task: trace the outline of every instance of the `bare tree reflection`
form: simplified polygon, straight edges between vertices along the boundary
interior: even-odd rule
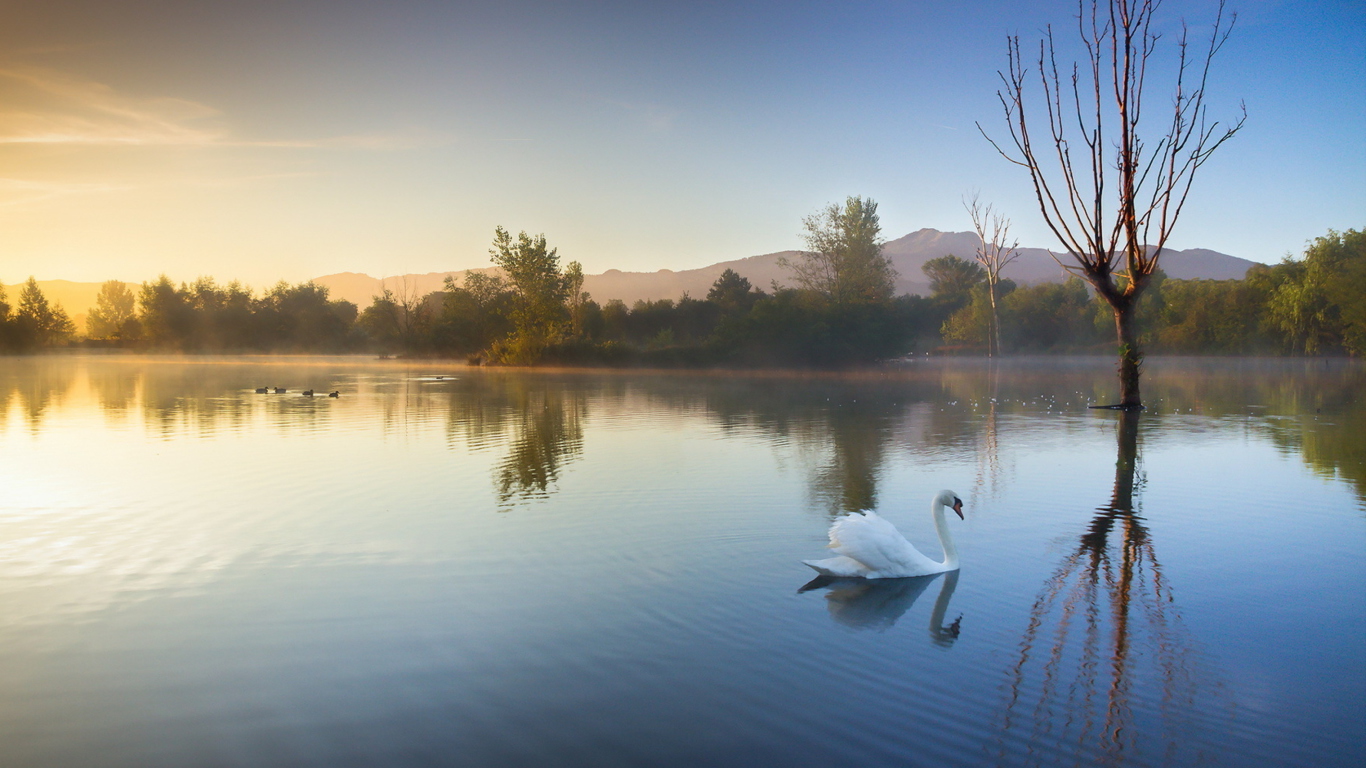
[[[1159,742],[1166,751],[1162,762],[1188,764],[1201,756],[1177,755],[1196,748],[1178,732],[1195,705],[1197,676],[1191,668],[1198,660],[1181,626],[1172,591],[1154,551],[1152,538],[1133,502],[1143,483],[1138,442],[1139,413],[1133,410],[1119,415],[1115,480],[1109,505],[1100,507],[1076,545],[1049,578],[1033,604],[1017,658],[1010,671],[1009,698],[1005,709],[999,760],[1017,764],[1021,754],[1005,745],[1008,738],[1027,738],[1035,762],[1044,761],[1032,748],[1045,746],[1071,752],[1077,764],[1119,765],[1132,761],[1147,762],[1140,749]],[[1157,685],[1160,689],[1160,722],[1135,727],[1134,685]],[[1161,738],[1152,739],[1154,724]]]
[[[1000,368],[994,365],[989,369],[990,389],[986,404],[986,413],[983,421],[977,454],[978,458],[978,466],[974,486],[974,494],[986,491],[988,495],[993,495],[1000,486],[1002,475],[998,429],[998,401],[1000,393]]]

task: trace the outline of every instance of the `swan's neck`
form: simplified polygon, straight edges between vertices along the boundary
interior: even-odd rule
[[[956,569],[959,565],[958,554],[945,518],[945,506],[936,500],[933,505],[933,513],[934,521],[944,555],[943,566],[948,570]]]
[[[944,619],[949,604],[954,593],[959,576],[959,570],[951,570],[946,573],[941,586],[941,590],[934,606],[930,619],[929,631],[936,643],[947,646],[952,644],[956,638],[956,634],[944,626]]]

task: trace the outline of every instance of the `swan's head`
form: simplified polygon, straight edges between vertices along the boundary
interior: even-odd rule
[[[944,490],[939,493],[935,499],[937,505],[950,508],[958,515],[960,519],[964,519],[962,508],[963,503],[956,493],[950,490]]]

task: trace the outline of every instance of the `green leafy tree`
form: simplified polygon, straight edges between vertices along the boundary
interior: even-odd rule
[[[926,261],[922,267],[922,272],[929,278],[932,295],[936,298],[955,306],[965,305],[971,300],[973,289],[987,281],[987,273],[979,264],[949,254]]]
[[[493,350],[496,356],[505,362],[517,364],[529,364],[537,362],[548,346],[561,338],[567,318],[566,304],[567,284],[560,269],[557,249],[549,248],[544,235],[530,236],[524,231],[515,239],[499,225],[490,253],[493,262],[502,269],[513,289],[514,298],[511,316],[514,328],[512,335]]]
[[[164,273],[155,281],[142,283],[139,295],[139,320],[143,337],[151,347],[184,349],[190,347],[196,320],[194,309],[186,288],[177,288]]]
[[[1338,305],[1342,324],[1342,338],[1344,346],[1354,355],[1366,357],[1366,230],[1350,230],[1344,234],[1330,233],[1329,239],[1336,239],[1343,254],[1338,278],[1332,282],[1329,288],[1329,297]]]
[[[999,334],[1003,308],[999,306],[1002,299],[1016,288],[1014,282],[1008,279],[1002,279],[994,287],[988,282],[981,283],[971,288],[971,302],[954,312],[941,327],[941,335],[946,343],[979,346],[987,349],[989,353],[993,347],[999,350],[1001,346]]]
[[[1191,354],[1254,354],[1271,350],[1268,339],[1260,330],[1260,315],[1267,295],[1253,280],[1167,280],[1162,287],[1163,305],[1156,325],[1155,346],[1165,352]]]
[[[585,277],[581,264],[577,261],[571,261],[564,270],[564,287],[570,319],[571,334],[576,338],[584,336],[585,306],[591,299],[590,293],[583,291]]]
[[[716,305],[721,311],[723,317],[731,317],[743,314],[751,309],[755,301],[764,295],[761,291],[755,291],[748,279],[740,275],[732,269],[727,268],[715,281],[708,292],[706,300]]]
[[[843,205],[833,203],[803,220],[807,250],[795,259],[781,258],[779,264],[790,270],[799,286],[822,296],[836,305],[887,302],[893,296],[896,273],[882,251],[883,242],[876,202],[851,195]]]
[[[86,322],[88,337],[95,339],[128,338],[130,329],[129,323],[136,315],[136,297],[127,284],[116,280],[110,280],[103,283],[97,296],[95,305],[88,314]]]
[[[1272,291],[1267,304],[1267,314],[1271,323],[1284,334],[1292,349],[1310,355],[1342,348],[1361,354],[1366,343],[1366,310],[1362,306],[1366,275],[1366,233],[1354,230],[1342,233],[1330,230],[1328,235],[1315,239],[1306,250],[1303,260],[1287,259],[1276,268],[1282,279]]]
[[[621,299],[611,299],[602,307],[601,316],[603,327],[601,336],[605,340],[618,342],[626,340],[627,326],[630,310]]]
[[[1046,351],[1098,343],[1105,338],[1093,323],[1095,304],[1084,282],[1073,276],[1063,283],[1046,283],[1016,289],[1004,297],[1003,303],[1008,320],[1006,326],[1012,348],[1031,351]]]
[[[269,344],[270,348],[291,351],[340,351],[348,347],[351,327],[357,316],[357,307],[349,301],[330,301],[328,288],[310,281],[294,285],[282,281],[268,291],[257,304],[258,326],[268,330],[261,342]]]
[[[237,350],[272,346],[274,326],[267,314],[259,311],[263,308],[255,302],[251,291],[235,281],[221,287],[212,277],[201,277],[187,285],[183,284],[179,290],[191,321],[182,331],[184,337],[182,348],[189,350]]]
[[[476,272],[466,272],[462,285],[458,285],[452,277],[448,277],[445,284],[444,298],[437,326],[441,338],[436,345],[461,354],[476,353],[487,349],[497,340],[506,336],[511,330],[509,318],[512,296],[510,289],[500,277]]]
[[[21,329],[21,334],[41,346],[47,346],[65,341],[74,334],[75,328],[65,311],[60,305],[52,306],[37,284],[36,280],[31,276],[20,291],[19,302],[15,318]]]
[[[383,352],[395,351],[402,346],[403,336],[401,310],[390,289],[382,287],[381,294],[372,297],[372,304],[360,313],[357,323],[368,338]]]

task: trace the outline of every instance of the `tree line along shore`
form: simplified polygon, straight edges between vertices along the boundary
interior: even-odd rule
[[[366,353],[420,357],[457,357],[490,364],[842,367],[865,365],[910,354],[1015,354],[1113,352],[1114,314],[1083,281],[1020,286],[998,276],[993,289],[979,260],[948,255],[925,264],[931,296],[893,295],[894,272],[882,253],[876,202],[853,196],[803,220],[807,250],[785,264],[793,284],[759,287],[728,269],[704,296],[670,300],[599,303],[583,290],[583,271],[577,261],[564,265],[544,237],[496,229],[491,256],[501,275],[470,274],[427,296],[386,289],[364,308],[329,298],[327,289],[311,282],[277,285],[259,294],[236,283],[220,285],[210,277],[177,285],[165,277],[136,286],[106,281],[81,334],[60,306],[50,304],[33,279],[20,286],[0,287],[0,352],[21,353],[64,347],[186,352]],[[1242,280],[1175,280],[1156,273],[1136,308],[1139,337],[1148,353],[1239,355],[1366,355],[1366,231],[1330,232],[1310,242],[1303,255],[1271,266],[1254,266]]]

